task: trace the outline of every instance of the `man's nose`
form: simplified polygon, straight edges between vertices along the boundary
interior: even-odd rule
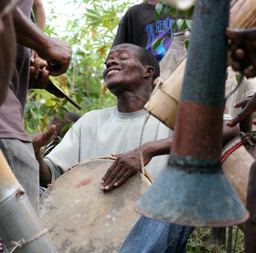
[[[108,60],[106,65],[108,66],[106,67],[109,67],[117,64],[117,60],[114,58],[112,59],[110,59]]]

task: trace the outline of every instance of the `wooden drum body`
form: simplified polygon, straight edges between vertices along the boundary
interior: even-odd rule
[[[221,161],[222,163],[222,167],[224,172],[235,189],[242,202],[246,205],[246,201],[248,181],[249,177],[250,168],[255,159],[255,155],[256,149],[255,150],[256,138],[256,132],[253,132],[246,134],[241,137],[239,136],[234,139],[230,142],[223,148]]]
[[[44,226],[48,229],[49,235],[59,252],[118,252],[122,244],[135,223],[140,216],[134,211],[133,207],[150,184],[149,180],[145,177],[138,174],[126,182],[124,185],[109,192],[104,192],[100,190],[100,181],[107,170],[112,164],[114,160],[107,158],[101,158],[99,159],[92,159],[78,164],[65,173],[60,177],[49,187],[40,200],[40,217]]]

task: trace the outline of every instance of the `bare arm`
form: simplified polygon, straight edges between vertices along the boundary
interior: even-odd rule
[[[138,158],[139,157],[138,148],[131,151],[122,154],[114,155],[117,159],[109,169],[102,179],[101,183],[102,185],[101,189],[106,191],[111,190],[114,186],[116,187],[121,185],[134,175],[141,169],[141,165]],[[144,166],[150,162],[153,157],[160,155],[169,154],[171,150],[172,137],[164,139],[145,143],[141,146],[141,150],[143,158]]]
[[[45,163],[42,155],[40,151],[37,151],[35,154],[35,155],[40,167],[40,185],[44,187],[47,187],[51,182],[52,177],[51,172],[49,168],[46,163]]]
[[[34,0],[33,9],[35,13],[37,25],[42,29],[46,28],[45,27],[46,19],[45,9],[44,11],[43,1],[41,0]]]
[[[240,122],[249,117],[252,113],[256,111],[256,93],[249,99],[247,99],[243,101],[239,102],[233,106],[236,108],[243,107],[242,111],[233,119],[227,122],[227,125],[231,127],[233,127],[237,125]]]
[[[40,185],[47,187],[48,184],[51,183],[51,179],[52,177],[51,172],[49,168],[45,162],[40,151],[40,148],[50,142],[50,141],[54,135],[56,130],[56,126],[54,125],[53,125],[44,133],[40,133],[33,136],[32,137],[32,141],[35,154],[37,160],[39,164],[40,170]]]
[[[14,22],[17,38],[17,42],[22,45],[26,47],[30,48],[36,51],[40,57],[46,60],[48,64],[47,69],[50,75],[59,75],[66,72],[69,65],[70,59],[70,50],[67,44],[63,41],[56,38],[49,37],[45,34],[32,22],[27,18],[18,7],[14,14]],[[50,65],[51,62],[56,62],[55,66]]]

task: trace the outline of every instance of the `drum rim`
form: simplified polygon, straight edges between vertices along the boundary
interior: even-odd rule
[[[45,194],[51,189],[58,179],[64,175],[69,172],[74,168],[81,165],[88,163],[95,160],[116,160],[116,157],[112,156],[99,156],[101,157],[90,158],[86,160],[80,162],[73,165],[59,177],[53,181],[49,184],[48,185],[46,189],[43,193],[41,197],[40,196],[40,201],[43,200]],[[153,181],[153,179],[149,173],[145,170],[143,171],[145,172],[144,174],[140,172],[139,171],[140,175],[141,175],[145,176],[147,180],[148,180],[151,185]]]
[[[241,146],[243,145],[242,143],[241,136],[238,136],[236,137],[229,142],[223,147],[221,155],[221,163],[223,163],[228,157],[230,155]]]

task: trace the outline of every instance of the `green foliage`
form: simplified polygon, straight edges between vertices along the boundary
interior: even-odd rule
[[[223,253],[227,252],[228,242],[228,229],[226,229],[226,241],[225,245],[221,245],[211,244],[209,240],[211,233],[211,228],[196,228],[192,234],[190,236],[187,246],[187,252],[190,253],[208,253],[206,252],[213,253]],[[234,226],[232,230],[232,252],[239,252],[243,250],[244,248],[244,236],[243,232],[239,229],[237,229],[237,226]]]

